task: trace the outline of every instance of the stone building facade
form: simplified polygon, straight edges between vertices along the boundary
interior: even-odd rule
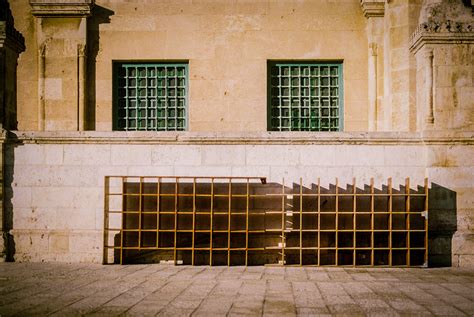
[[[372,178],[379,184],[391,176],[395,184],[403,184],[405,177],[410,177],[414,186],[422,184],[427,176],[432,186],[446,188],[445,192],[433,193],[430,208],[438,218],[431,219],[430,254],[446,265],[474,267],[474,22],[471,3],[460,0],[372,0],[310,1],[184,0],[0,0],[0,100],[3,128],[2,257],[23,261],[102,262],[104,175],[166,175],[265,176],[271,182],[297,182],[301,176],[309,185],[319,177],[326,185],[338,177],[341,184],[350,183],[354,176],[362,186]],[[313,70],[318,72],[318,92],[306,94],[305,73],[313,80]],[[319,120],[304,115],[307,100],[320,114]],[[166,71],[166,83],[161,86],[155,72]],[[162,92],[166,97],[165,115],[159,116]],[[326,68],[329,72],[326,99],[322,75]],[[296,81],[287,87],[299,90],[285,94],[285,78]],[[287,99],[297,114],[285,115]],[[324,116],[325,100],[336,103],[326,106],[331,115]],[[301,74],[284,74],[296,67]]]

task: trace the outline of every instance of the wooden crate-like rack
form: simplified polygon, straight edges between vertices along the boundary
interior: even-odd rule
[[[381,188],[375,188],[373,179],[361,188],[357,187],[355,178],[345,189],[341,188],[338,179],[326,188],[321,186],[319,178],[309,187],[304,187],[302,181],[289,187],[282,183],[266,183],[265,177],[185,177],[163,176],[151,177],[129,176],[106,176],[105,180],[104,245],[103,263],[126,263],[170,261],[175,264],[204,265],[283,265],[378,266],[426,266],[428,254],[428,179],[416,189],[411,189],[409,177],[398,190],[393,188],[391,177]]]

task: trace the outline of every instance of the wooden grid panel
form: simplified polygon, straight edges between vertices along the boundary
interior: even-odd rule
[[[161,259],[170,259],[174,264],[209,265],[262,265],[266,264],[285,265],[380,266],[425,266],[427,262],[428,224],[428,179],[421,189],[413,190],[407,177],[404,188],[393,190],[391,178],[380,190],[375,188],[373,179],[363,189],[357,188],[355,179],[346,189],[340,188],[338,178],[333,185],[323,189],[319,180],[310,188],[303,187],[302,179],[290,189],[282,184],[265,184],[265,177],[149,177],[111,176],[105,178],[104,253],[104,263],[114,262],[123,263],[145,252],[158,251]],[[109,254],[109,250],[114,250],[114,254]]]

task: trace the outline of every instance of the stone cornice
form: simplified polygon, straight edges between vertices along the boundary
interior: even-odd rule
[[[384,17],[385,1],[375,0],[361,0],[360,3],[363,12],[365,17],[367,18],[374,17]]]
[[[474,43],[474,23],[470,22],[460,22],[447,21],[443,22],[426,22],[419,25],[412,36],[410,51],[416,53],[424,44],[453,44]]]
[[[417,145],[430,144],[457,144],[474,145],[474,132],[425,132],[421,133],[399,132],[333,132],[329,133],[321,132],[266,132],[244,133],[213,133],[191,132],[120,132],[116,131],[104,132],[87,131],[83,132],[25,132],[16,131],[9,134],[7,142],[11,143],[66,144],[184,144],[293,144],[297,145],[318,144],[363,144],[386,145],[409,144]]]
[[[41,17],[56,17],[67,16],[86,17],[91,15],[91,10],[94,4],[94,0],[29,0],[31,8],[31,12],[34,16]]]

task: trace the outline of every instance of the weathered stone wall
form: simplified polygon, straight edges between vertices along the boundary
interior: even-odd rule
[[[393,177],[394,185],[404,184],[404,177],[410,177],[412,186],[423,185],[423,178],[428,176],[432,187],[443,188],[433,199],[436,203],[432,208],[440,220],[448,217],[442,213],[457,212],[436,229],[469,232],[472,228],[472,208],[474,164],[471,158],[474,151],[472,136],[451,136],[443,141],[421,135],[380,133],[375,135],[338,133],[329,136],[321,134],[319,140],[312,134],[302,134],[296,139],[286,134],[275,135],[266,133],[257,136],[230,134],[218,137],[214,134],[167,134],[160,138],[152,134],[116,133],[63,134],[45,133],[19,133],[17,143],[9,145],[9,155],[14,156],[14,165],[10,165],[6,171],[11,182],[13,213],[13,235],[15,239],[15,259],[21,261],[101,261],[102,247],[104,175],[132,175],[155,176],[159,175],[196,176],[264,176],[271,182],[298,183],[301,176],[305,185],[316,183],[319,176],[323,187],[334,183],[337,176],[342,187],[356,177],[359,187],[369,183],[371,176],[377,185],[385,184],[388,177]],[[473,255],[470,249],[455,255],[454,265],[472,263]]]
[[[436,190],[432,207],[439,224],[432,229],[439,232],[456,232],[452,245],[453,265],[474,266],[474,244],[472,134],[474,127],[472,9],[461,0],[321,1],[192,1],[96,0],[93,9],[91,0],[48,2],[37,0],[10,0],[17,28],[24,35],[27,49],[21,56],[18,65],[18,118],[20,131],[88,129],[102,131],[91,133],[15,133],[7,146],[6,167],[8,216],[13,218],[16,258],[23,260],[100,261],[101,247],[103,176],[108,175],[262,175],[279,183],[284,176],[290,182],[303,178],[307,183],[320,176],[323,183],[332,182],[336,176],[349,183],[355,176],[363,184],[372,176],[378,184],[391,175],[398,184],[408,175],[416,185],[427,175]],[[343,60],[344,79],[344,131],[404,131],[413,133],[330,133],[266,133],[267,65],[268,60]],[[181,134],[167,133],[112,133],[112,63],[120,60],[189,61],[189,132]],[[447,234],[433,245],[451,245],[451,237]],[[443,257],[446,249],[431,250]],[[445,218],[446,209],[455,214]],[[87,60],[87,73],[81,66]],[[213,131],[209,134],[194,134],[202,131]]]
[[[267,92],[267,60],[343,60],[344,78],[345,131],[367,130],[367,49],[366,22],[358,0],[335,2],[301,1],[192,1],[117,1],[97,0],[88,23],[88,92],[89,129],[112,130],[112,60],[188,60],[190,69],[189,131],[266,131]],[[46,93],[46,130],[75,130],[74,120],[77,109],[77,76],[75,54],[79,26],[77,21],[65,18],[43,18],[42,27],[32,15],[28,0],[18,0],[11,4],[15,15],[24,17],[17,26],[25,36],[28,49],[19,62],[19,88],[20,130],[37,130],[36,72],[38,49],[38,39],[34,32],[42,32],[41,41],[46,42]]]

